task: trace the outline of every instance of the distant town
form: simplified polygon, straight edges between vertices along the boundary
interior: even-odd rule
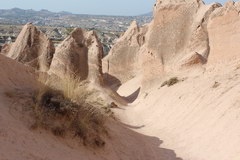
[[[33,10],[25,10],[17,8],[12,8],[14,9],[4,10],[0,10],[0,23],[3,24],[25,24],[28,22],[33,22],[34,25],[47,26],[70,27],[92,28],[95,29],[113,31],[125,31],[129,25],[133,20],[135,20],[141,25],[150,22],[152,18],[152,14],[150,13],[138,16],[118,16],[90,15],[78,14],[74,14],[67,12],[59,12],[57,13],[46,10],[37,11]]]
[[[54,41],[55,45],[57,45],[68,36],[72,29],[76,27],[83,28],[89,30],[95,30],[104,47],[104,53],[107,54],[111,47],[114,43],[117,38],[127,29],[133,20],[137,21],[139,25],[142,25],[148,23],[152,20],[152,13],[149,13],[137,16],[117,16],[95,15],[75,14],[67,12],[59,12],[57,13],[46,10],[34,11],[36,10],[25,10],[17,8],[11,9],[0,9],[0,48],[5,43],[11,43],[15,41],[22,28],[22,24],[23,25],[31,21],[34,25],[39,26],[40,30],[45,33]]]

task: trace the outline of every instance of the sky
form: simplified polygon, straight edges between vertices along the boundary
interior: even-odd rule
[[[156,0],[0,0],[0,8],[3,9],[9,9],[17,7],[17,8],[26,9],[32,9],[36,10],[47,9],[47,10],[57,12],[62,11],[66,11],[79,14],[83,14],[106,15],[138,15],[147,13],[152,11],[153,6]],[[216,1],[220,3],[223,3],[227,0],[205,0],[205,3],[210,3]]]

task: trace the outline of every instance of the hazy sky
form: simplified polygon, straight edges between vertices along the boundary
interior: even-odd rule
[[[74,13],[84,14],[88,14],[121,15],[137,15],[147,13],[151,11],[154,4],[156,0],[0,0],[0,8],[3,9],[8,9],[16,7],[18,8],[27,9],[36,9],[34,10],[46,9],[52,11],[68,11]],[[210,3],[214,1],[214,0],[209,0],[205,0],[206,3]],[[227,0],[215,0],[221,3],[225,2]]]

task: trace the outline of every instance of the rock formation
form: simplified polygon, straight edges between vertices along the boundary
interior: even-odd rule
[[[110,74],[111,76],[115,76],[119,78],[122,82],[126,81],[136,76],[137,70],[137,62],[138,56],[137,54],[140,48],[144,43],[144,37],[142,36],[141,35],[144,29],[140,29],[138,26],[136,21],[133,21],[129,28],[124,34],[122,37],[120,37],[106,58],[104,58],[103,63],[103,67],[104,72]],[[114,80],[110,80],[113,81],[114,83]]]
[[[96,81],[98,80],[101,81],[102,73],[101,61],[103,54],[102,44],[98,40],[95,31],[86,31],[79,28],[76,28],[70,35],[69,37],[65,39],[57,49],[52,61],[52,63],[49,72],[50,74],[54,74],[60,77],[69,76],[79,78],[82,80],[87,80],[85,79]]]
[[[50,39],[43,33],[30,23],[24,26],[15,43],[11,44],[12,45],[7,44],[3,47],[1,53],[13,59],[23,63],[31,66],[38,70],[52,74],[62,78],[66,76],[69,76],[73,78],[84,80],[89,80],[98,81],[98,84],[102,82],[102,64],[101,60],[103,56],[103,50],[102,45],[99,41],[95,32],[93,31],[88,31],[77,28],[62,42],[60,46],[58,46],[55,54],[55,49]]]
[[[239,108],[240,72],[240,50],[239,46],[240,34],[239,24],[240,26],[240,2],[229,1],[223,6],[217,3],[206,5],[200,0],[158,0],[154,7],[154,18],[152,22],[142,28],[133,35],[127,31],[124,36],[129,38],[118,42],[113,48],[110,55],[103,60],[111,65],[103,71],[109,74],[120,80],[123,84],[118,88],[117,92],[126,98],[134,96],[134,102],[130,107],[126,107],[121,116],[133,126],[139,126],[143,125],[143,129],[139,128],[141,133],[158,137],[163,141],[164,145],[175,150],[180,159],[223,160],[227,159],[238,160],[240,156],[240,149],[237,147],[240,143],[238,131],[240,116]],[[143,44],[130,54],[124,51],[120,52],[121,48],[130,48],[135,36],[142,34],[141,29],[147,30],[142,36],[145,40]],[[137,67],[129,67],[127,60],[130,62],[134,58],[137,62],[133,62]],[[172,86],[164,86],[165,82],[175,84]],[[122,69],[119,74],[116,65]],[[120,58],[126,56],[127,59]],[[141,89],[140,95],[137,93]]]
[[[53,44],[49,38],[43,33],[41,32],[34,26],[30,23],[28,23],[28,24],[24,26],[15,43],[10,47],[9,52],[3,53],[7,56],[13,59],[23,63],[31,66],[41,71],[46,71],[49,69],[55,49]]]
[[[240,47],[239,43],[240,35],[240,27],[239,29],[240,21],[239,15],[240,9],[240,2],[233,3],[235,2],[232,1],[228,1],[224,6],[215,10],[211,16],[207,27],[209,36],[209,44],[211,48],[209,56],[208,63],[210,64],[218,62],[224,62],[228,61],[232,59],[235,59],[240,56]]]
[[[81,83],[97,92],[99,97],[91,94],[89,98],[96,97],[96,103],[100,102],[99,96],[105,103],[98,105],[107,112],[113,110],[116,120],[106,121],[107,130],[106,143],[105,147],[100,150],[79,145],[79,141],[67,136],[55,138],[43,130],[33,131],[29,129],[30,125],[24,125],[32,119],[23,120],[26,116],[21,113],[30,112],[24,107],[29,106],[28,99],[35,100],[31,95],[24,95],[22,91],[34,90],[37,86],[33,78],[36,74],[34,69],[0,55],[0,75],[4,78],[0,78],[0,142],[4,142],[0,147],[1,157],[8,159],[24,158],[29,159],[87,159],[144,160],[239,160],[240,154],[240,138],[239,134],[240,126],[240,62],[238,42],[240,38],[240,3],[229,1],[223,6],[217,3],[206,5],[200,0],[157,0],[154,9],[154,18],[152,23],[139,27],[135,21],[103,60],[103,74],[101,62],[103,51],[101,44],[98,40],[95,32],[76,29],[69,36],[57,49],[47,74],[63,78],[68,76],[98,83]],[[38,42],[31,38],[22,38],[23,42],[19,40],[13,47],[6,45],[1,52],[16,59],[33,59],[31,51],[36,50]],[[45,56],[44,59],[36,58],[42,68],[48,52],[40,52]],[[14,101],[11,89],[19,95],[20,102]],[[33,29],[19,37],[32,37]],[[102,82],[102,76],[108,85],[98,87]],[[21,48],[21,43],[26,42],[25,48]],[[76,127],[82,132],[77,122]],[[32,106],[36,111],[36,103]],[[98,120],[91,122],[98,124]],[[18,52],[16,44],[21,52]],[[49,152],[46,158],[45,152]],[[26,53],[21,51],[27,49]],[[40,44],[43,47],[42,40]]]
[[[104,72],[109,74],[117,78],[123,83],[133,78],[137,75],[143,75],[146,81],[159,77],[164,72],[179,68],[183,65],[184,66],[193,65],[201,63],[205,63],[208,57],[210,48],[207,26],[211,13],[217,8],[222,5],[215,3],[206,6],[201,0],[191,0],[187,1],[183,0],[174,0],[168,1],[162,0],[158,0],[154,7],[154,19],[150,24],[146,25],[141,28],[137,27],[135,22],[131,25],[127,32],[119,39],[117,43],[112,49],[107,57],[103,61]]]
[[[9,44],[7,43],[3,45],[1,50],[1,54],[6,55],[9,53],[10,49],[11,49],[12,43]]]

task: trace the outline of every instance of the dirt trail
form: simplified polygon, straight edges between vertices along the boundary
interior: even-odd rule
[[[158,84],[139,95],[135,102],[121,110],[116,111],[120,119],[127,124],[140,127],[133,130],[148,136],[154,136],[159,138],[164,141],[161,146],[175,150],[176,154],[186,160],[239,160],[240,154],[239,143],[240,145],[239,130],[240,112],[239,108],[240,104],[239,98],[240,84],[240,72],[239,67],[240,59],[226,63],[221,63],[203,68],[197,68],[184,72],[167,75],[160,80]],[[118,91],[122,96],[128,96],[135,91],[141,88],[141,83],[137,83],[138,79],[134,79],[120,87]],[[170,76],[176,76],[180,79],[185,79],[172,86],[168,87],[167,86],[161,87],[162,82],[172,77]]]

